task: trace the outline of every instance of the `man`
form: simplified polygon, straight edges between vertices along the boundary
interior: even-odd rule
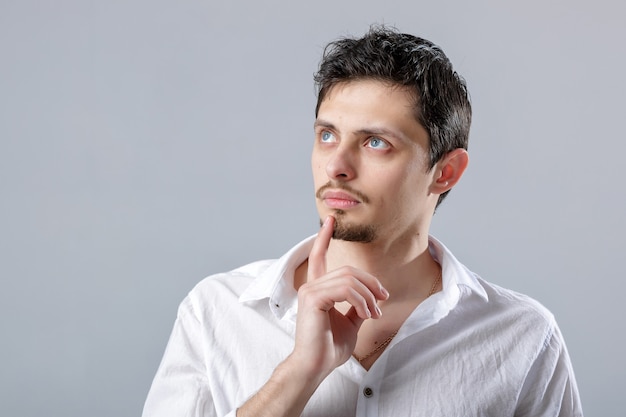
[[[144,416],[557,416],[582,416],[576,384],[564,342],[552,315],[534,300],[486,282],[459,263],[443,245],[427,233],[436,207],[461,177],[468,163],[467,144],[471,115],[466,86],[441,50],[428,41],[384,28],[374,28],[361,39],[343,39],[328,45],[316,77],[319,88],[312,163],[317,205],[322,224],[318,235],[303,241],[278,260],[257,262],[230,272],[209,277],[196,286],[181,305],[173,333],[144,408]]]

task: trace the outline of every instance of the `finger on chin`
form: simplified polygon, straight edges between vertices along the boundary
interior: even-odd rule
[[[328,216],[325,220],[315,240],[309,256],[308,265],[308,270],[309,278],[316,279],[322,276],[326,273],[326,254],[333,234],[334,224],[334,219],[332,216]]]

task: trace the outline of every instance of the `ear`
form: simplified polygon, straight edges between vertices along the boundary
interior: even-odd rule
[[[468,153],[465,149],[457,148],[445,155],[434,167],[435,170],[432,184],[431,185],[431,192],[435,194],[442,194],[452,188],[459,181],[468,165],[469,161]]]

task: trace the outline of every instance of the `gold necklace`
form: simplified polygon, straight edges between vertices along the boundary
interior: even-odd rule
[[[389,345],[393,338],[397,335],[398,331],[396,330],[386,339],[382,342],[375,348],[367,354],[363,356],[359,356],[353,352],[352,356],[360,363],[361,363]],[[441,269],[431,288],[427,297],[425,298],[432,296],[435,292],[442,278]]]

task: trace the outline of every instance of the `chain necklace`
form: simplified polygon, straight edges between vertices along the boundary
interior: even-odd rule
[[[397,334],[399,332],[396,330],[386,339],[382,342],[370,352],[363,356],[359,356],[355,353],[351,354],[359,363],[361,363],[383,349],[389,344]],[[442,278],[441,269],[435,280],[427,297],[425,298],[432,296],[435,292]]]

